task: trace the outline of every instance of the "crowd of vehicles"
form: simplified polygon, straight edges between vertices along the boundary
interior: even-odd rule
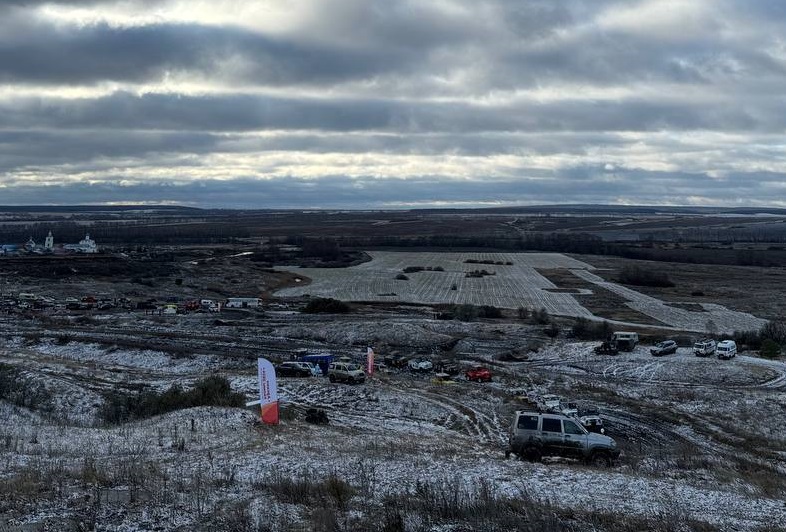
[[[463,379],[474,382],[492,382],[493,375],[490,369],[484,366],[473,366],[463,370],[459,364],[444,362],[434,363],[429,359],[421,356],[410,358],[395,356],[387,356],[378,361],[374,361],[374,371],[395,372],[408,372],[419,375],[430,374],[434,376],[433,381],[441,383],[450,382]],[[355,365],[364,375],[367,370],[367,361],[360,361],[347,356],[337,357],[331,354],[312,354],[300,353],[295,360],[283,362],[276,366],[277,375],[283,377],[300,377],[323,376],[332,377],[331,382],[351,382],[358,383],[364,380],[359,378],[357,372],[353,373],[353,378],[347,378],[345,366],[336,366],[337,363]]]
[[[735,357],[737,353],[737,344],[732,340],[723,340],[718,342],[710,338],[702,338],[693,344],[692,353],[698,357],[709,357],[715,355],[719,359],[730,359]],[[598,355],[617,355],[622,351],[633,351],[639,343],[638,333],[614,332],[609,339],[594,347],[593,352]],[[656,343],[649,351],[652,356],[663,356],[677,353],[680,345],[674,340],[668,339]]]

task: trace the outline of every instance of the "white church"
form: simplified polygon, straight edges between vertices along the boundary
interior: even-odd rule
[[[64,247],[65,250],[79,253],[92,254],[98,253],[98,249],[95,241],[90,238],[89,234],[86,234],[85,238],[81,240],[78,244],[65,244]],[[51,232],[50,232],[45,245],[50,244],[50,237],[52,236]]]
[[[86,234],[85,238],[81,240],[78,244],[65,244],[62,249],[67,252],[77,253],[92,254],[98,253],[98,248],[95,241],[90,238],[89,234]],[[54,238],[50,230],[43,245],[43,246],[35,242],[31,236],[23,248],[29,252],[41,254],[42,253],[55,253]]]

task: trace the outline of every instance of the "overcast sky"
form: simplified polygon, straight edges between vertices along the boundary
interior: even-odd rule
[[[0,4],[0,204],[171,203],[210,207],[271,208],[384,208],[569,203],[786,206],[786,2],[771,0],[106,0],[65,1],[3,0]]]

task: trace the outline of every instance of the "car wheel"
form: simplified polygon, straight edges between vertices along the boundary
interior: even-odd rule
[[[331,383],[335,383],[336,381],[336,379],[335,375],[329,375],[329,380]]]
[[[542,457],[541,450],[536,446],[532,445],[528,445],[528,446],[524,448],[522,455],[524,458],[530,462],[536,463],[541,461]]]
[[[606,453],[600,452],[596,452],[591,456],[590,461],[590,465],[597,467],[610,467],[612,464],[611,458]]]

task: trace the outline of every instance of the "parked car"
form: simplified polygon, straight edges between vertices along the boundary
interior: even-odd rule
[[[654,356],[661,356],[676,353],[678,347],[675,341],[671,340],[668,340],[657,343],[653,348],[650,349],[650,353]]]
[[[310,371],[311,376],[315,376],[320,377],[324,375],[320,367],[316,364],[311,362],[303,361],[296,361],[291,363]]]
[[[603,421],[599,415],[595,414],[588,414],[578,418],[583,427],[589,432],[594,433],[601,434],[605,434],[605,429],[603,425]]]
[[[450,374],[442,372],[437,372],[432,379],[431,382],[435,384],[456,384],[456,382]]]
[[[594,353],[600,355],[617,355],[620,353],[615,341],[607,341],[594,348]]]
[[[314,354],[310,355],[306,354],[299,357],[299,361],[303,362],[307,362],[315,365],[321,369],[322,375],[326,375],[328,371],[330,363],[333,362],[335,357],[333,355],[325,354]]]
[[[577,416],[578,412],[578,403],[570,401],[562,400],[559,407],[561,413],[566,416],[573,417]]]
[[[392,355],[388,355],[383,358],[384,363],[390,368],[401,369],[408,367],[409,358],[402,356]]]
[[[313,374],[310,369],[300,366],[298,362],[285,362],[275,367],[276,375],[280,377],[309,377]]]
[[[737,353],[737,348],[736,343],[732,340],[725,340],[718,343],[716,349],[717,359],[730,359],[735,357]]]
[[[555,413],[560,411],[560,404],[562,400],[559,396],[551,394],[542,395],[538,400],[537,404],[540,410],[547,412],[555,412]]]
[[[466,371],[465,374],[466,378],[471,381],[482,382],[488,382],[492,381],[492,375],[490,370],[486,367],[478,366],[479,367],[474,367]]]
[[[517,411],[514,416],[509,432],[509,450],[505,452],[508,457],[511,453],[531,461],[539,461],[544,456],[555,456],[578,459],[594,465],[610,466],[621,455],[616,443],[612,438],[601,434],[591,433],[582,426],[578,420],[559,414]]]
[[[709,339],[702,339],[694,344],[693,348],[693,352],[695,356],[702,357],[706,357],[715,354],[717,345],[715,340]]]
[[[537,399],[536,394],[532,391],[522,390],[516,390],[512,392],[512,395],[515,400],[525,403],[533,407],[537,407]]]
[[[433,364],[429,359],[425,358],[413,358],[408,361],[408,366],[410,370],[417,371],[422,371],[424,372],[433,370]]]
[[[364,370],[359,364],[351,362],[334,362],[329,365],[327,376],[331,382],[363,383],[366,376]]]
[[[441,362],[433,366],[435,370],[440,373],[445,373],[451,375],[455,375],[459,374],[461,369],[458,365],[454,363],[445,362]]]

